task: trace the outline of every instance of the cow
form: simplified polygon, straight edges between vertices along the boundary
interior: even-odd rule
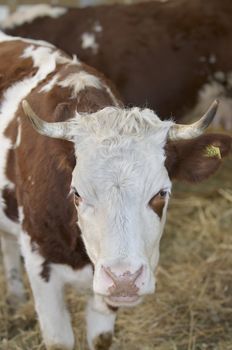
[[[141,4],[88,7],[84,8],[54,8],[43,5],[24,12],[17,12],[7,19],[2,25],[8,34],[47,40],[70,54],[77,54],[80,59],[101,71],[114,82],[127,106],[133,106],[148,107],[156,111],[159,116],[163,119],[173,115],[183,119],[187,117],[191,119],[203,113],[211,102],[216,98],[220,98],[221,103],[213,125],[223,127],[228,130],[232,130],[232,51],[231,47],[232,37],[232,0],[212,0],[208,2],[200,0],[171,0],[169,1],[153,1]]]
[[[117,308],[134,306],[141,302],[144,296],[155,291],[155,272],[159,258],[159,244],[164,227],[173,178],[194,182],[204,180],[217,170],[225,156],[231,151],[231,136],[218,134],[203,134],[205,130],[212,121],[216,113],[218,102],[214,102],[207,112],[195,123],[188,125],[175,124],[173,120],[162,121],[151,109],[138,107],[126,108],[112,84],[97,71],[46,42],[9,36],[0,31],[0,136],[1,152],[0,180],[1,198],[0,217],[1,243],[8,290],[8,300],[15,305],[26,299],[20,271],[20,249],[23,256],[33,295],[43,338],[47,349],[73,349],[75,342],[70,319],[64,300],[64,286],[68,284],[80,290],[89,288],[93,295],[88,302],[86,316],[88,345],[90,350],[109,349],[112,339]]]

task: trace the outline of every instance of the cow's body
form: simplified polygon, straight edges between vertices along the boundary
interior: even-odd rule
[[[108,349],[111,342],[115,318],[115,306],[131,306],[139,302],[143,296],[154,291],[155,282],[153,274],[159,260],[159,243],[164,226],[172,177],[198,181],[207,177],[219,167],[222,158],[228,153],[231,145],[231,137],[219,135],[204,135],[192,140],[167,142],[168,138],[174,140],[193,138],[201,134],[215,114],[216,104],[197,126],[177,128],[172,121],[161,121],[151,110],[138,108],[124,109],[111,85],[93,69],[68,56],[48,43],[11,37],[0,32],[0,143],[1,147],[0,172],[1,203],[0,210],[0,228],[3,233],[1,242],[10,298],[24,299],[24,292],[20,274],[20,255],[14,237],[19,237],[21,248],[34,297],[43,337],[48,349],[56,347],[69,350],[73,349],[74,339],[70,319],[63,300],[63,286],[70,283],[79,289],[90,287],[94,292],[94,298],[89,303],[87,310],[87,335],[90,349]],[[23,99],[27,100],[47,123],[43,122],[32,112]],[[30,117],[35,128],[39,133],[34,132],[24,113]]]
[[[232,20],[232,4],[231,0],[205,2],[201,0],[173,0],[165,2],[154,1],[140,4],[91,7],[80,9],[69,9],[57,18],[46,17],[44,12],[36,14],[40,17],[29,23],[23,24],[23,14],[6,22],[6,28],[10,34],[47,40],[71,54],[77,54],[80,59],[101,71],[115,83],[126,104],[131,105],[147,106],[155,110],[162,119],[172,115],[182,117],[192,114],[194,117],[202,112],[213,99],[220,97],[221,103],[215,124],[220,123],[229,130],[232,126],[231,101],[232,73]]]

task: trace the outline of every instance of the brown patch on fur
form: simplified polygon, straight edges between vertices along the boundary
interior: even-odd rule
[[[50,277],[50,266],[49,262],[45,260],[42,265],[42,272],[41,270],[40,276],[47,282],[49,281]]]
[[[110,311],[111,310],[113,312],[117,312],[119,308],[111,305],[110,304],[106,304]]]
[[[94,349],[97,350],[109,350],[110,346],[111,346],[113,337],[111,332],[107,332],[102,334],[101,334],[97,337],[96,338],[93,343],[94,345]]]
[[[161,195],[159,194],[155,196],[150,200],[149,204],[150,206],[159,217],[161,220],[163,212],[163,211],[165,204],[165,198],[161,197]]]
[[[231,136],[216,134],[206,134],[191,140],[172,141],[167,143],[166,148],[166,160],[165,165],[171,178],[193,182],[199,182],[206,179],[218,169],[223,160],[216,157],[210,157],[206,156],[206,147],[211,145],[219,147],[222,158],[228,155],[231,149],[232,140]]]
[[[1,42],[0,59],[1,64],[0,67],[0,99],[6,90],[15,83],[27,77],[33,76],[38,69],[33,67],[33,63],[31,58],[22,58],[23,51],[29,45],[19,40],[15,41],[11,41]]]
[[[16,198],[15,191],[7,187],[5,187],[2,192],[2,197],[5,203],[4,213],[5,213],[7,217],[13,221],[18,222],[18,209],[17,202]]]

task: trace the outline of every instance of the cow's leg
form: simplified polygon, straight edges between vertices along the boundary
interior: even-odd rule
[[[72,350],[74,346],[74,337],[71,325],[70,317],[65,304],[63,292],[63,283],[51,272],[49,281],[45,281],[36,271],[33,271],[33,266],[27,269],[27,270],[34,297],[36,310],[38,315],[39,320],[42,333],[47,349],[59,349]]]
[[[5,273],[6,278],[7,286],[8,301],[11,307],[15,307],[21,302],[25,301],[25,291],[22,279],[21,263],[20,258],[20,250],[19,245],[17,239],[13,236],[9,234],[3,233],[5,234],[1,234],[1,246],[3,257],[3,262]]]
[[[27,234],[21,234],[21,241],[22,249],[25,261],[25,264],[33,293],[35,305],[39,320],[43,338],[47,349],[52,350],[72,350],[74,346],[74,338],[69,313],[68,313],[64,299],[63,290],[64,285],[63,281],[57,273],[57,271],[50,266],[49,274],[45,278],[41,275],[44,264],[44,259],[38,252],[36,248],[32,249],[29,238]]]
[[[88,345],[91,350],[107,350],[110,348],[112,341],[116,316],[116,312],[108,307],[105,303],[101,297],[94,296],[94,298],[90,299],[87,308],[87,335]]]

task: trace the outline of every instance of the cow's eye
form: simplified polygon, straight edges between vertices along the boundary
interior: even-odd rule
[[[162,189],[154,196],[153,196],[149,202],[149,204],[150,208],[160,217],[161,220],[163,214],[163,210],[165,206],[165,199],[169,192],[168,190]]]
[[[157,194],[153,196],[149,202],[150,205],[160,200],[164,200],[168,194],[169,193],[168,190],[163,189],[161,190],[157,193]]]
[[[167,196],[168,192],[167,190],[161,190],[157,195],[161,197],[161,198],[165,198]]]

